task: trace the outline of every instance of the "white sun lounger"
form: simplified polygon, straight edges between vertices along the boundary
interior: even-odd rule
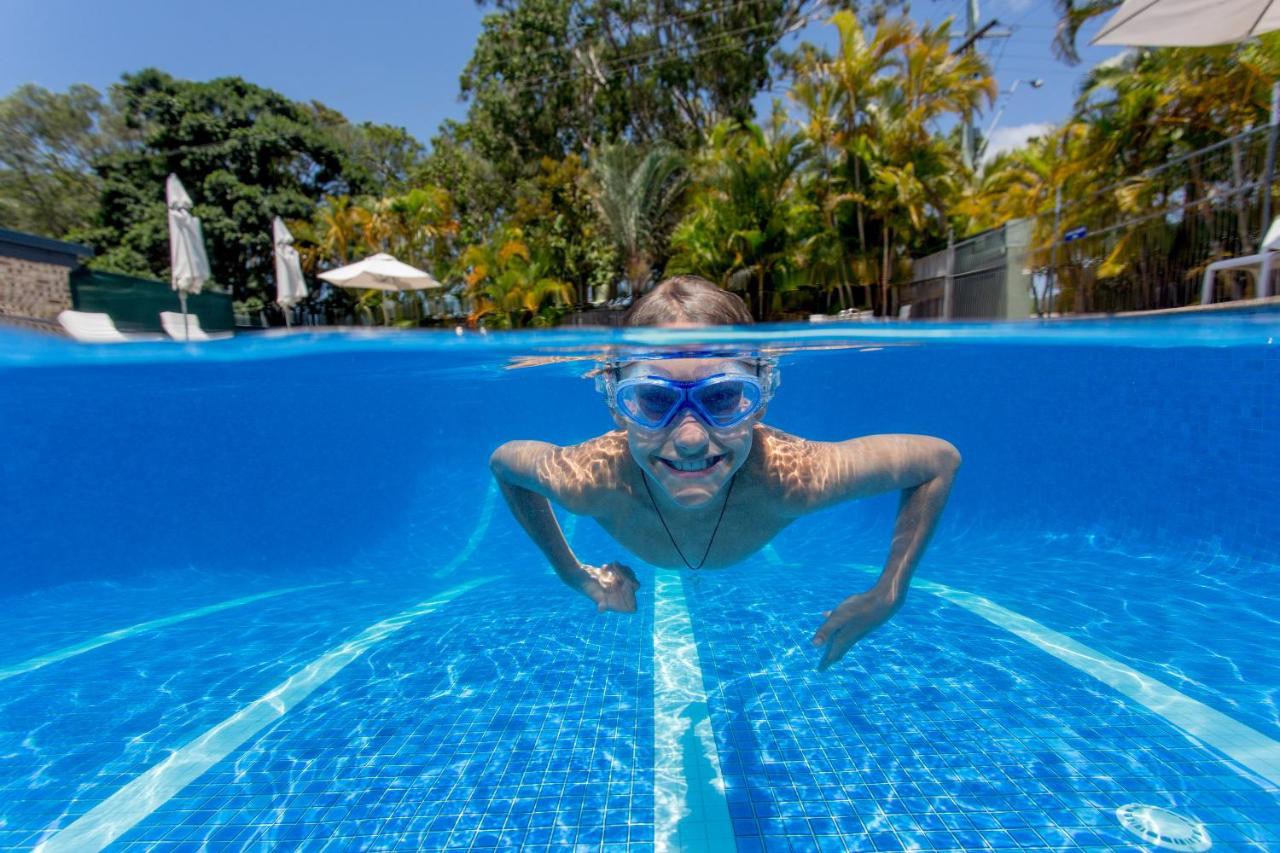
[[[77,341],[89,343],[119,343],[128,342],[135,339],[120,332],[108,314],[103,313],[63,310],[57,316],[58,321],[65,331]]]
[[[1260,253],[1252,255],[1221,260],[1211,263],[1206,267],[1202,284],[1201,305],[1209,305],[1213,302],[1215,272],[1231,269],[1252,269],[1256,278],[1256,297],[1261,298],[1270,296],[1270,275],[1273,264],[1277,259],[1276,254],[1280,249],[1280,217],[1271,224],[1263,240]]]
[[[179,312],[160,312],[161,325],[170,338],[179,341],[207,341],[232,337],[232,333],[207,333],[202,329],[198,316],[194,314],[185,315],[187,323],[184,332],[184,315]]]

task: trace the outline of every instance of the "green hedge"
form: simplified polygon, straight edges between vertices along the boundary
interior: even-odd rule
[[[107,313],[122,331],[162,331],[160,311],[181,311],[178,293],[166,282],[79,268],[70,277],[74,309],[81,311]],[[230,294],[206,291],[188,298],[188,312],[198,316],[202,328],[207,331],[233,330],[235,324]]]

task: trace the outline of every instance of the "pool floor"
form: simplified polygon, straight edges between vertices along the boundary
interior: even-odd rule
[[[178,848],[640,850],[1150,850],[1121,826],[1115,810],[1132,803],[1159,806],[1202,824],[1219,849],[1280,849],[1280,766],[1267,775],[1277,747],[1274,668],[1264,638],[1276,637],[1254,574],[1213,576],[1215,621],[1240,629],[1226,636],[1180,629],[1200,598],[1183,588],[1143,610],[1151,560],[1072,545],[973,548],[980,561],[943,548],[929,560],[904,610],[824,674],[808,641],[824,611],[871,580],[866,565],[803,559],[821,553],[816,542],[795,538],[728,572],[656,573],[637,566],[643,585],[636,615],[600,614],[565,591],[506,517],[479,525],[464,553],[434,554],[428,571],[387,574],[336,566],[304,579],[181,573],[107,585],[86,584],[29,594],[0,619],[6,642],[0,665],[0,848],[12,849]],[[1092,673],[946,596],[946,590],[972,595],[1091,650],[1119,672],[1148,676],[1194,706],[1213,709],[1238,727],[1191,732],[1168,704],[1154,711]],[[1090,559],[1112,589],[1062,594],[1057,574]],[[602,547],[600,534],[584,524],[576,534],[591,547]],[[1228,752],[1248,747],[1249,768]],[[1254,595],[1223,596],[1224,583]]]

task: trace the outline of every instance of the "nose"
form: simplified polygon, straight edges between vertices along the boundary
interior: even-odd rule
[[[695,458],[705,454],[709,441],[709,434],[704,424],[690,411],[686,410],[678,415],[678,420],[671,434],[672,441],[677,452],[681,457]]]

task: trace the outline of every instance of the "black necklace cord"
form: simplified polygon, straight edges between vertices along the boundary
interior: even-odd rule
[[[696,566],[692,565],[685,556],[676,541],[655,500],[648,482],[649,474],[641,467],[642,479],[653,506],[671,543],[686,566],[691,570],[697,570],[702,568],[708,557],[723,519],[736,479],[736,470],[731,478],[720,513],[701,560]]]

